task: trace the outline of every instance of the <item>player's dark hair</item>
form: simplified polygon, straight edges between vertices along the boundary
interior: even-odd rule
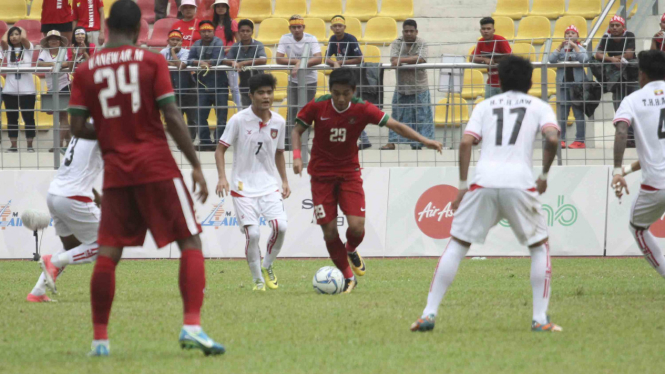
[[[18,26],[13,26],[8,30],[7,35],[7,41],[9,46],[10,52],[10,61],[13,62],[21,61],[22,60],[24,51],[20,41],[18,42],[16,46],[11,43],[10,38],[10,37],[15,31],[19,33],[19,37],[21,34],[21,30]],[[14,49],[20,49],[20,52],[18,56],[14,53]]]
[[[111,7],[110,15],[107,21],[107,24],[110,30],[115,30],[124,33],[128,33],[138,31],[140,27],[142,14],[138,5],[133,0],[121,0],[114,3]]]
[[[408,19],[403,22],[403,28],[407,26],[413,26],[417,31],[417,22],[415,20],[411,19]]]
[[[665,80],[665,52],[658,50],[647,50],[639,52],[638,56],[638,62],[639,70],[648,77],[650,81],[661,80]]]
[[[264,87],[271,87],[274,91],[277,83],[277,79],[271,74],[258,74],[251,77],[248,82],[249,86],[249,90],[250,94],[254,94],[259,88]]]
[[[531,87],[532,83],[532,79],[533,67],[530,61],[516,56],[510,55],[511,56],[504,57],[499,64],[498,69],[501,88],[504,93],[512,90],[527,93]]]
[[[254,29],[254,24],[251,20],[247,19],[242,19],[244,20],[240,20],[238,24],[238,29],[239,29],[243,26],[249,26],[253,31]]]
[[[334,84],[348,85],[355,90],[357,84],[355,75],[353,70],[349,68],[343,68],[345,67],[333,70],[329,77],[329,87],[331,90]]]
[[[493,25],[495,24],[495,20],[491,17],[485,17],[480,20],[480,25],[482,26],[487,24],[491,24]]]
[[[232,20],[230,16],[230,8],[228,4],[223,3],[214,5],[214,9],[212,21],[214,27],[221,26],[224,28],[224,38],[226,43],[234,42],[233,36],[232,25]],[[218,6],[222,6],[226,7],[226,13],[221,16],[217,13],[216,9]]]

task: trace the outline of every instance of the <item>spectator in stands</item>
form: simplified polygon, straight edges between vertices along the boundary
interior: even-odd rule
[[[193,44],[201,38],[199,31],[199,26],[200,20],[195,17],[196,11],[196,0],[183,0],[179,8],[183,18],[172,25],[173,29],[181,31],[183,34],[182,48],[190,49]]]
[[[392,115],[395,120],[406,124],[425,137],[432,139],[434,135],[434,128],[429,89],[427,71],[423,69],[406,68],[396,70],[397,78],[397,85],[392,99],[393,109]],[[428,48],[424,40],[418,37],[417,22],[411,18],[403,22],[403,35],[395,40],[391,46],[391,66],[398,66],[402,64],[411,65],[425,63],[428,56]],[[410,143],[412,149],[421,149],[423,144],[410,142],[393,131],[389,132],[389,143],[380,148],[384,150],[395,150],[395,143]]]
[[[225,71],[217,71],[211,72],[202,69],[197,72],[196,77],[198,84],[198,128],[200,141],[199,146],[199,151],[215,151],[217,142],[223,133],[225,128],[228,111],[228,79]],[[188,65],[203,68],[220,65],[224,57],[224,48],[222,40],[214,35],[214,27],[211,21],[204,20],[199,23],[199,31],[202,38],[195,42],[190,51]],[[208,117],[211,109],[216,109],[217,118],[217,129],[211,142],[210,131],[208,125]]]
[[[662,42],[665,40],[665,15],[664,13],[661,17],[660,24],[660,28],[658,32],[653,37],[650,49],[653,50],[661,50],[661,51],[665,50],[665,43]]]
[[[241,94],[242,107],[248,107],[252,104],[249,95],[249,79],[253,76],[264,72],[261,70],[248,70],[242,71],[243,67],[263,65],[267,64],[267,57],[263,43],[257,41],[252,38],[254,25],[252,20],[244,19],[239,22],[238,33],[240,40],[231,47],[225,57],[224,64],[234,67],[239,75],[239,87]]]
[[[202,20],[206,19],[212,21],[214,12],[211,6],[216,0],[199,0],[199,7],[197,11],[196,17]],[[240,0],[229,0],[230,11],[230,15],[232,19],[237,19],[239,11],[240,4]]]
[[[71,40],[73,27],[72,22],[73,18],[72,13],[72,9],[69,3],[69,0],[43,0],[41,18],[41,31],[45,37],[50,31],[55,30],[59,31],[67,40]]]
[[[226,54],[230,51],[231,47],[238,39],[238,23],[230,17],[230,13],[229,0],[216,0],[212,7],[214,11],[212,23],[215,28],[215,36],[222,40],[224,47],[224,53]],[[229,81],[229,85],[235,103],[238,108],[242,107],[241,102],[237,71],[228,71],[227,76]]]
[[[105,35],[105,20],[103,0],[73,0],[73,27],[75,31],[77,27],[83,27],[87,33],[89,39],[100,46],[104,45]]]
[[[315,36],[305,32],[305,25],[303,17],[299,15],[292,15],[289,20],[289,27],[290,33],[282,36],[277,47],[276,58],[276,63],[282,65],[288,65],[291,70],[288,86],[287,98],[289,107],[285,142],[288,150],[291,146],[290,134],[295,122],[296,115],[300,107],[304,106],[306,102],[299,102],[298,95],[298,88],[299,84],[306,84],[307,96],[307,102],[313,100],[316,94],[318,74],[316,70],[308,70],[305,74],[305,82],[299,82],[298,77],[298,73],[300,66],[300,61],[306,46],[310,46],[309,59],[307,63],[308,68],[322,63],[322,55],[320,46]]]
[[[195,139],[197,134],[197,122],[196,93],[191,73],[186,71],[171,71],[171,77],[172,85],[176,93],[176,101],[178,106],[186,116],[190,135],[192,139]],[[183,34],[178,30],[170,30],[168,37],[168,47],[164,48],[160,52],[166,59],[169,65],[183,70],[187,65],[190,50],[182,48],[182,44]]]
[[[36,135],[35,114],[36,93],[33,73],[7,73],[2,95],[5,104],[8,126],[8,133],[11,145],[6,151],[12,153],[18,152],[18,135],[19,111],[25,124],[25,133],[28,152],[34,152],[33,141]],[[13,26],[6,32],[1,41],[3,53],[2,63],[10,68],[31,66],[34,49],[34,45],[28,40],[26,31],[19,27]]]
[[[79,26],[74,29],[74,39],[68,51],[68,60],[77,63],[75,64],[81,63],[88,60],[94,53],[96,48],[96,44],[88,42],[88,35],[85,29]]]
[[[155,22],[163,18],[167,18],[167,9],[169,0],[155,0],[154,6],[155,18]],[[175,0],[176,5],[180,10],[181,4],[181,0]],[[177,16],[180,19],[182,19],[183,15],[180,11]]]
[[[69,41],[56,30],[52,30],[40,41],[41,50],[38,59],[37,66],[46,67],[55,67],[60,48],[67,48]],[[58,92],[70,92],[70,78],[68,73],[59,73],[57,88],[53,86],[53,80],[49,72],[45,76],[48,92],[52,94]],[[65,110],[59,112],[60,138],[60,146],[66,149],[68,142],[71,137],[69,130],[68,112]],[[71,68],[72,64],[67,61],[67,57],[65,57],[65,62],[62,62],[61,69],[66,69]]]
[[[576,127],[576,134],[575,141],[568,147],[572,149],[585,148],[585,115],[583,103],[576,103],[573,94],[574,87],[579,87],[586,80],[584,68],[580,67],[565,67],[561,68],[557,68],[557,114],[561,131],[561,147],[566,149],[566,139],[565,137],[568,119],[571,107],[575,117]],[[549,54],[549,63],[556,63],[567,61],[584,63],[588,62],[588,57],[586,49],[579,42],[579,30],[574,25],[570,25],[565,31],[564,36],[564,41],[555,49]]]
[[[494,19],[490,17],[485,17],[480,20],[481,30],[480,28],[481,37],[478,41],[476,48],[474,49],[472,61],[476,63],[488,64],[488,78],[485,90],[485,99],[501,93],[501,89],[499,81],[498,71],[496,67],[503,56],[512,53],[511,47],[506,39],[502,36],[495,34]]]

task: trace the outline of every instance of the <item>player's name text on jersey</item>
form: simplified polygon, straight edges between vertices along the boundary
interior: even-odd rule
[[[501,98],[499,99],[491,99],[490,101],[490,105],[494,106],[495,105],[506,105],[510,106],[515,105],[530,105],[531,103],[531,99],[519,98],[521,99],[505,99]]]
[[[95,54],[89,61],[89,68],[93,69],[97,67],[102,66],[110,65],[123,62],[136,61],[143,61],[145,51],[140,49],[128,49],[121,51],[103,52]]]
[[[658,106],[662,106],[665,105],[665,97],[660,97],[662,98],[648,99],[642,99],[643,105],[646,107]]]

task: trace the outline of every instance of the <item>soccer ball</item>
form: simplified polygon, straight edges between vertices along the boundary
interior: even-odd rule
[[[336,295],[341,293],[344,288],[345,280],[341,271],[335,267],[327,266],[319,269],[314,276],[312,282],[314,290],[320,294]]]

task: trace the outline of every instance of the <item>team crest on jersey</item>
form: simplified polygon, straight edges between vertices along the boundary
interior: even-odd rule
[[[349,116],[348,123],[353,125],[354,124],[356,123],[356,118],[355,116],[351,116],[350,118]]]
[[[664,92],[662,92],[664,91],[659,89],[654,91],[655,95],[660,96],[661,94],[662,96]]]
[[[278,129],[271,129],[271,133],[270,134],[273,139],[276,139],[278,134]]]

